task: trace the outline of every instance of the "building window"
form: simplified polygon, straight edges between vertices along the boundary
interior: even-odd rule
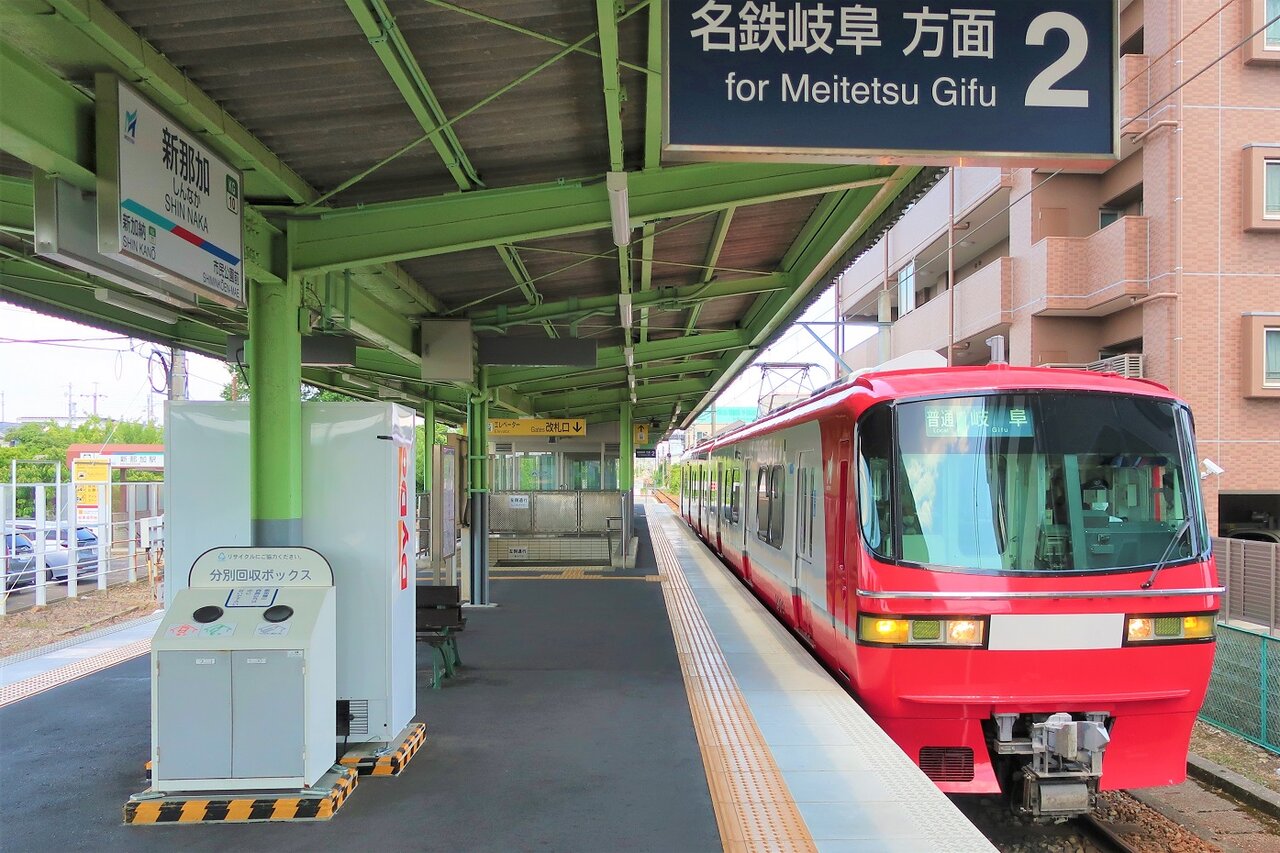
[[[1280,231],[1280,143],[1269,142],[1265,143],[1253,143],[1243,148],[1242,198],[1244,203],[1243,226],[1246,231]]]
[[[1263,178],[1264,192],[1263,213],[1265,219],[1280,219],[1280,159],[1264,161],[1264,174]],[[1275,1],[1280,4],[1280,0]]]
[[[1280,13],[1280,0],[1243,0],[1242,9],[1243,34],[1245,38],[1243,56],[1245,63],[1280,63],[1280,20],[1276,20]]]
[[[1280,398],[1280,312],[1253,312],[1243,314],[1242,359],[1244,370],[1244,396],[1255,398]]]
[[[898,300],[899,316],[904,315],[916,307],[915,294],[915,271],[914,260],[912,260],[898,272]]]
[[[1264,332],[1263,357],[1264,361],[1263,382],[1263,387],[1280,387],[1280,328],[1265,328]]]
[[[1113,209],[1103,208],[1099,210],[1099,230],[1107,227],[1115,222],[1123,215],[1122,211]]]

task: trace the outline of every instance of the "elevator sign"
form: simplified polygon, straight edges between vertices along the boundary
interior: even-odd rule
[[[1118,152],[1118,0],[984,0],[924,3],[917,0],[669,0],[666,45],[664,151],[679,159],[766,159],[803,155],[813,159],[958,165],[976,160],[1017,164],[1114,159]]]
[[[245,305],[242,216],[244,192],[242,174],[200,141],[200,137],[167,115],[113,75],[101,73],[95,77],[97,135],[99,252],[191,292],[232,307]]]
[[[512,419],[490,419],[488,423],[488,436],[493,437],[581,437],[586,435],[586,424],[584,419],[575,418],[557,419],[527,418],[516,418]]]

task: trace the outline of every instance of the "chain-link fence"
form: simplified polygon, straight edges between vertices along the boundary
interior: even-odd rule
[[[1219,624],[1217,628],[1217,645],[1212,677],[1200,716],[1209,723],[1239,735],[1272,751],[1280,752],[1280,641],[1267,635]]]

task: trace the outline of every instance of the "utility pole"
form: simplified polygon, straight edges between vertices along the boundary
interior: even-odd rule
[[[96,419],[99,413],[98,402],[99,398],[108,396],[110,395],[98,393],[99,382],[93,382],[94,390],[93,394],[85,394],[80,396],[92,399],[92,409],[93,415]],[[69,404],[69,425],[74,419],[74,408],[73,404]],[[70,383],[68,386],[70,396]]]
[[[154,424],[154,397],[152,392],[148,390],[146,398],[146,419],[148,424]]]
[[[66,393],[68,409],[68,426],[72,426],[74,424],[75,414],[75,406],[73,388],[72,383],[67,383],[67,393]]]
[[[171,352],[171,372],[169,384],[169,400],[188,400],[187,381],[187,371],[186,352],[173,348]]]

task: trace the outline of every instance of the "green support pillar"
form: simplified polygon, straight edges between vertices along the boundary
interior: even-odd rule
[[[431,493],[434,476],[434,455],[436,424],[435,401],[427,401],[424,405],[424,446],[421,450],[423,457],[423,490],[427,493]]]
[[[624,567],[626,563],[632,531],[634,468],[634,441],[633,404],[629,402],[621,403],[620,414],[619,471],[618,477],[620,489],[622,493],[622,514],[620,556]]]
[[[293,546],[302,545],[302,455],[300,310],[302,305],[300,279],[290,273],[282,283],[251,282],[249,289],[250,370],[252,391],[250,398],[250,508],[253,544],[259,546]]]
[[[477,389],[468,399],[468,440],[470,516],[470,552],[471,604],[485,606],[490,605],[489,574],[489,522],[488,515],[489,473],[487,440],[488,408],[487,367],[479,370]]]

